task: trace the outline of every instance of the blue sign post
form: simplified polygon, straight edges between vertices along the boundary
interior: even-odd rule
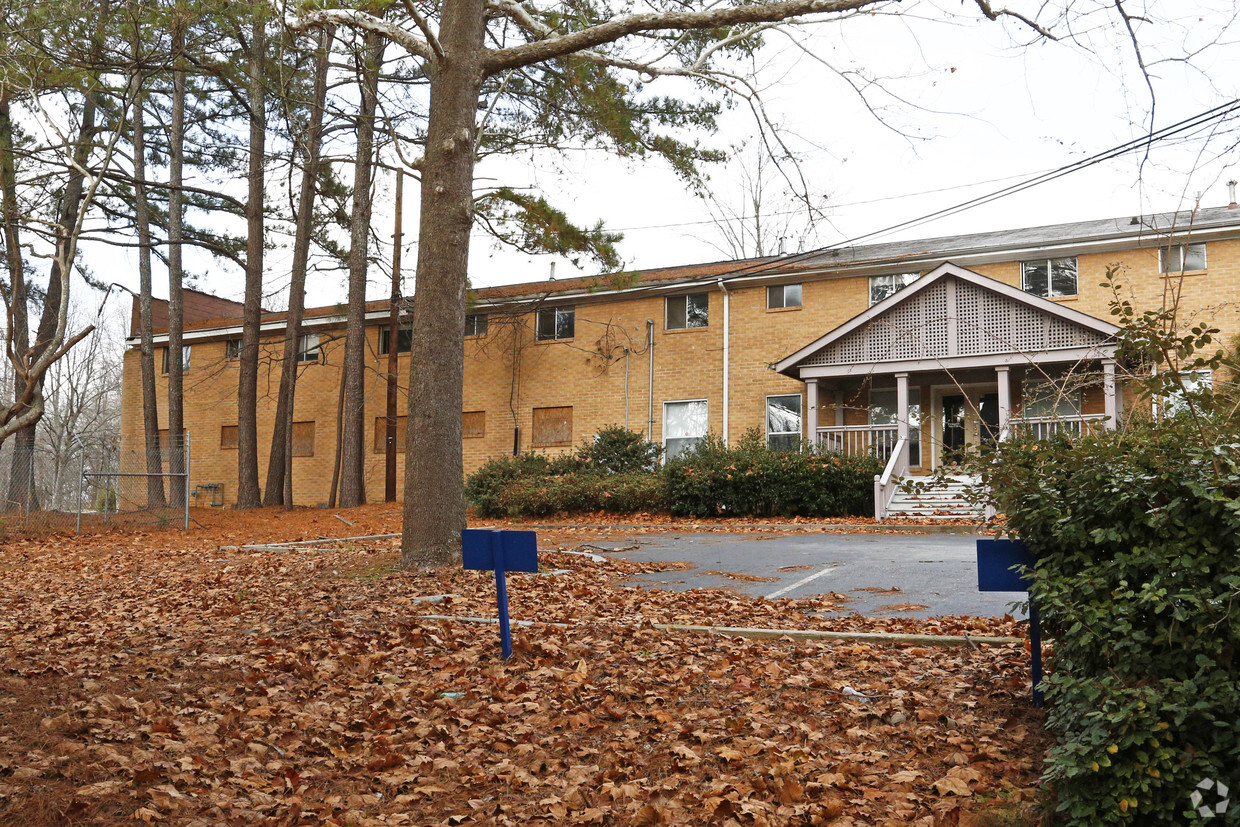
[[[538,569],[536,541],[536,533],[532,531],[498,530],[491,529],[464,529],[462,533],[463,567],[468,570],[493,570],[495,575],[502,658],[506,660],[511,656],[511,638],[505,572],[510,571],[536,573]]]
[[[976,545],[979,591],[988,592],[1028,592],[1032,573],[1037,560],[1022,540],[999,539],[995,540],[977,540]],[[1029,604],[1029,631],[1032,667],[1033,705],[1039,707],[1043,706],[1043,695],[1038,687],[1043,677],[1040,627],[1035,602],[1030,595]],[[1023,575],[1014,569],[1024,566],[1028,574]]]

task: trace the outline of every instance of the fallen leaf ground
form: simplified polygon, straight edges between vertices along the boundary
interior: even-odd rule
[[[193,532],[120,529],[88,536],[10,541],[0,557],[0,824],[602,824],[1019,824],[1030,806],[1046,741],[1041,718],[1027,706],[1027,654],[1023,646],[939,648],[847,642],[752,641],[700,634],[672,635],[651,627],[653,622],[986,635],[1024,635],[1012,620],[822,617],[833,598],[765,601],[722,589],[672,593],[623,587],[624,577],[656,566],[565,554],[608,535],[598,528],[560,527],[539,532],[542,566],[558,574],[510,578],[511,616],[536,623],[514,628],[514,658],[502,663],[494,626],[428,619],[425,615],[494,616],[492,577],[455,568],[429,572],[400,571],[395,541],[344,541],[296,551],[242,550],[239,545],[396,532],[400,518],[392,505],[333,513],[198,512]],[[735,523],[709,523],[696,530],[755,530]]]

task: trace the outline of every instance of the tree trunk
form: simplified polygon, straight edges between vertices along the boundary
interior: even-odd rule
[[[250,119],[247,216],[247,251],[242,342],[239,363],[238,416],[238,473],[237,508],[251,508],[261,505],[261,492],[258,479],[257,390],[263,273],[264,219],[265,96],[264,84],[265,30],[262,10],[255,5],[248,62]]]
[[[132,130],[135,220],[138,240],[140,336],[145,458],[147,476],[147,508],[163,508],[166,504],[163,476],[157,476],[163,472],[162,454],[159,437],[153,351],[151,235],[145,180],[145,151],[144,96],[140,91],[135,97],[132,119]],[[169,375],[173,369],[173,355],[170,347],[167,356]],[[175,433],[170,424],[169,448],[175,440]]]
[[[385,41],[379,34],[369,31],[365,34],[359,77],[361,95],[354,174],[345,352],[343,365],[344,399],[344,424],[341,454],[340,507],[354,507],[366,502],[364,471],[365,433],[364,383],[366,370],[365,299],[369,258],[368,245],[372,207],[371,186],[373,167],[374,122],[377,104],[378,71]]]
[[[304,311],[305,285],[313,224],[313,211],[319,173],[321,139],[333,30],[327,26],[319,31],[316,55],[314,91],[304,150],[304,165],[297,214],[281,377],[263,504],[270,506],[283,504],[287,509],[293,506],[291,491],[291,438],[298,364],[297,360]]]
[[[421,183],[421,207],[407,425],[402,564],[407,567],[449,563],[459,559],[465,516],[461,430],[464,340],[469,240],[472,225],[475,121],[480,85],[484,30],[483,0],[446,0],[439,37],[445,55],[433,69],[425,158]]]
[[[9,294],[10,309],[9,334],[10,361],[25,360],[29,346],[29,313],[20,242],[12,124],[7,89],[0,84],[0,207],[3,213],[3,232],[10,289]],[[9,488],[3,510],[22,507],[29,497],[33,460],[35,429],[31,427],[14,434],[14,451],[11,457]],[[19,399],[25,388],[25,382],[14,363],[13,389],[15,400]]]
[[[185,32],[186,20],[178,14],[173,23],[172,50],[175,63],[169,131],[169,182],[168,251],[169,302],[168,313],[168,390],[169,472],[179,474],[185,473],[183,347],[183,273],[182,258],[183,194],[181,189],[183,180],[186,78],[184,66]],[[171,477],[169,485],[172,507],[185,507],[188,480],[183,477]]]

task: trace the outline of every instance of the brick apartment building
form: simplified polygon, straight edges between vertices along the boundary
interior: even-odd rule
[[[557,452],[569,449],[608,424],[643,431],[674,455],[709,431],[733,440],[757,428],[773,446],[790,447],[810,438],[828,448],[902,456],[898,472],[930,470],[1019,423],[1040,431],[1110,422],[1124,410],[1124,391],[1115,376],[1111,294],[1102,284],[1108,266],[1119,265],[1123,292],[1139,309],[1163,306],[1169,288],[1182,288],[1181,308],[1235,336],[1240,330],[1240,208],[1227,207],[827,250],[808,255],[706,264],[476,290],[467,318],[462,448],[467,472],[493,456],[527,450]],[[225,504],[235,501],[239,305],[198,294],[187,295],[185,417],[192,444],[191,489],[216,484]],[[341,307],[307,310],[294,420],[294,501],[301,506],[326,502],[335,458],[345,325]],[[385,400],[388,348],[397,347],[401,388],[408,382],[407,337],[389,341],[387,301],[368,304],[366,402],[368,436],[367,495],[381,499],[384,485]],[[278,391],[284,314],[263,315],[258,444],[265,455]],[[131,335],[125,352],[122,429],[127,438],[140,438],[142,426],[138,341]],[[166,332],[156,335],[156,368],[166,367]],[[1046,391],[1068,374],[1083,378],[1056,395]],[[160,421],[166,421],[166,376],[159,376]],[[398,448],[403,459],[404,401],[401,393]]]

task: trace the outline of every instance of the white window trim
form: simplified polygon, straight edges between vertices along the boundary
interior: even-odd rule
[[[711,433],[709,423],[710,418],[709,407],[709,400],[705,398],[690,398],[688,399],[666,400],[663,403],[663,416],[661,424],[661,443],[664,452],[663,457],[665,462],[667,458],[667,406],[671,404],[702,403],[706,405],[706,427],[705,431],[699,439],[704,438]],[[674,437],[680,439],[685,437]]]
[[[1020,261],[1020,288],[1023,292],[1042,298],[1050,300],[1058,298],[1068,298],[1080,295],[1080,272],[1079,257],[1075,255],[1066,255],[1064,256],[1049,256],[1045,258],[1024,259]],[[1052,267],[1052,261],[1071,259],[1074,263],[1076,281],[1074,293],[1057,295],[1052,295],[1053,282]],[[1025,268],[1027,264],[1040,264],[1045,264],[1047,268],[1047,291],[1045,295],[1030,291],[1027,287]]]
[[[795,435],[802,441],[805,437],[805,409],[806,401],[803,395],[798,393],[784,393],[780,394],[767,394],[764,399],[763,417],[765,433],[765,443],[768,449],[770,448],[770,436],[788,436]],[[797,431],[773,432],[769,430],[770,419],[769,414],[770,400],[777,398],[788,398],[797,397],[800,401],[800,427]]]
[[[709,292],[705,291],[665,297],[665,307],[664,330],[701,330],[709,327]],[[707,303],[707,323],[700,325],[693,325],[689,323],[688,302],[691,296],[705,296]],[[685,316],[686,322],[684,326],[672,327],[669,322],[669,312],[671,304],[677,301],[683,302],[685,309]]]
[[[575,305],[561,305],[559,306],[538,308],[535,313],[535,341],[549,342],[554,341],[566,341],[575,338]],[[558,319],[561,312],[573,313],[573,336],[560,337]],[[540,319],[544,313],[554,314],[553,321],[553,335],[549,337],[543,337],[539,335]]]
[[[1161,275],[1174,275],[1184,272],[1203,272],[1208,268],[1207,247],[1206,242],[1187,242],[1165,245],[1159,248],[1158,252],[1159,260],[1159,271]],[[1204,265],[1200,268],[1190,270],[1184,268],[1185,255],[1189,247],[1201,247],[1201,257]],[[1180,266],[1176,268],[1168,268],[1166,259],[1171,249],[1178,249]]]
[[[804,298],[803,283],[799,282],[779,285],[770,285],[767,287],[766,300],[766,305],[767,309],[779,309],[798,308],[803,306]],[[787,290],[791,287],[801,288],[801,299],[796,305],[789,305],[787,302]],[[779,305],[771,305],[771,290],[779,289],[782,303]]]

